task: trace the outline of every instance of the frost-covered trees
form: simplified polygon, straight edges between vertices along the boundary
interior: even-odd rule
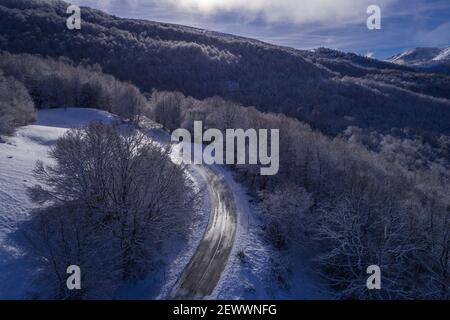
[[[132,84],[119,81],[112,76],[104,74],[98,65],[91,66],[75,65],[69,60],[64,58],[54,59],[25,54],[16,55],[3,52],[0,56],[0,67],[8,77],[12,77],[23,84],[34,102],[37,108],[80,107],[106,110],[132,122],[138,122],[141,116],[147,107],[147,100],[141,92]]]
[[[202,98],[218,95],[265,111],[280,112],[306,122],[331,138],[313,130],[307,125],[280,115],[266,114],[216,98],[200,101],[169,92],[153,94],[151,115],[170,131],[181,126],[189,128],[194,120],[203,120],[206,128],[281,128],[281,153],[280,174],[270,178],[258,176],[259,169],[251,166],[234,167],[240,178],[261,203],[265,220],[273,225],[266,227],[268,237],[276,245],[281,240],[287,246],[295,246],[293,230],[302,229],[310,241],[306,246],[318,245],[312,255],[318,258],[318,271],[333,284],[342,297],[364,297],[360,279],[366,263],[380,262],[388,280],[384,294],[392,297],[447,298],[449,290],[449,231],[450,139],[450,82],[447,76],[416,72],[410,69],[327,49],[298,51],[241,38],[179,26],[115,18],[86,8],[84,19],[90,26],[81,33],[69,33],[54,25],[64,25],[66,5],[61,1],[3,0],[0,6],[0,48],[14,52],[31,52],[54,57],[67,56],[80,66],[67,59],[18,58],[2,54],[0,58],[0,68],[24,84],[37,107],[83,106],[105,109],[130,119],[139,114],[142,97],[132,86],[100,73],[99,67],[122,80],[130,80],[142,90],[178,90],[186,95]],[[96,189],[87,190],[85,197],[95,202],[111,198],[102,194],[92,198],[90,194],[98,195]],[[290,189],[303,190],[292,204],[286,195]],[[9,114],[0,118],[3,127],[10,128],[14,117]],[[306,193],[312,202],[308,211],[302,204]],[[307,221],[290,222],[303,215]],[[391,270],[401,275],[397,280]],[[89,63],[97,67],[82,67]]]
[[[94,123],[83,129],[71,130],[59,140],[49,154],[56,164],[47,167],[41,162],[36,165],[35,175],[40,184],[30,190],[31,199],[39,203],[49,203],[51,207],[34,212],[32,233],[28,237],[36,249],[31,253],[44,263],[44,271],[51,274],[55,284],[53,291],[63,295],[68,294],[59,279],[69,264],[84,266],[86,278],[83,282],[88,286],[82,297],[91,298],[101,294],[108,295],[115,287],[105,287],[106,291],[101,292],[104,284],[113,281],[119,284],[126,280],[140,279],[148,273],[159,243],[166,241],[173,234],[186,234],[189,223],[195,209],[196,197],[189,179],[181,167],[171,162],[168,151],[153,143],[144,135],[133,129]]]
[[[184,95],[178,92],[163,92],[153,91],[151,98],[151,115],[154,120],[162,125],[166,129],[169,131],[172,131],[180,127],[182,115],[182,104],[184,103],[185,99]]]
[[[328,283],[336,289],[340,297],[364,299],[371,298],[416,298],[417,292],[410,289],[414,285],[417,262],[416,258],[420,256],[420,251],[424,249],[421,243],[411,236],[419,231],[420,227],[409,222],[407,213],[393,194],[387,194],[377,186],[366,185],[362,190],[358,190],[353,194],[346,194],[329,201],[323,201],[315,211],[313,223],[310,227],[312,238],[319,253],[314,259]],[[371,265],[378,265],[382,271],[382,290],[368,291],[366,285],[367,274],[365,269]]]
[[[287,269],[291,268],[289,255],[299,250],[310,257],[318,274],[334,289],[337,296],[343,298],[377,299],[388,298],[445,298],[449,296],[450,280],[448,274],[450,263],[449,251],[450,173],[446,166],[439,166],[445,157],[427,158],[432,167],[422,170],[412,166],[403,166],[403,161],[392,161],[378,144],[383,135],[365,135],[364,131],[357,128],[349,128],[342,138],[329,138],[298,121],[282,115],[267,114],[218,98],[213,98],[200,101],[187,97],[183,104],[182,126],[190,130],[194,120],[202,120],[206,128],[280,128],[280,172],[273,177],[261,177],[257,167],[247,165],[233,166],[238,180],[246,185],[258,201],[266,237],[278,249],[288,255],[284,268],[279,268],[283,278]],[[382,290],[368,291],[366,285],[367,267],[374,264],[380,266],[382,271]],[[446,136],[442,136],[442,154],[445,155]],[[370,146],[381,153],[370,152],[364,145]],[[411,151],[403,155],[399,151],[396,157],[411,156]]]
[[[17,126],[24,125],[35,119],[35,114],[34,105],[25,87],[18,81],[11,77],[5,77],[0,68],[0,134],[11,134]]]
[[[263,191],[259,192],[259,196],[262,201],[261,205],[265,223],[267,236],[273,241],[277,248],[281,249],[300,241],[308,229],[308,221],[310,213],[310,208],[312,204],[312,199],[305,189],[294,185],[287,185],[273,192]]]
[[[363,128],[374,128],[385,132],[397,127],[418,131],[448,133],[450,82],[447,76],[421,72],[373,59],[366,59],[355,54],[326,49],[310,51],[295,50],[238,37],[170,24],[121,19],[84,7],[84,20],[90,26],[81,33],[68,33],[66,29],[53,27],[63,24],[67,18],[65,4],[60,1],[14,0],[3,0],[0,6],[2,37],[0,41],[0,49],[15,52],[37,53],[56,58],[64,55],[77,63],[84,61],[101,65],[103,70],[121,80],[128,80],[145,92],[150,92],[154,89],[169,91],[180,91],[185,95],[203,99],[217,95],[263,111],[281,112],[309,123],[327,134],[337,135],[351,125]]]
[[[23,233],[23,241],[18,242],[29,259],[34,262],[39,270],[37,275],[33,280],[36,285],[34,292],[29,292],[29,298],[50,299],[95,299],[112,297],[116,289],[121,285],[120,258],[117,242],[111,228],[97,221],[89,210],[77,203],[71,203],[51,206],[34,212]],[[81,290],[67,290],[66,282],[68,277],[66,271],[69,265],[78,265],[81,270]]]

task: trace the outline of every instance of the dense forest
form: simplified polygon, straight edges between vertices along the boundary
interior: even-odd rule
[[[11,0],[1,0],[0,5],[1,22],[0,49],[16,53],[24,52],[56,57],[65,56],[77,63],[87,61],[91,64],[99,64],[104,71],[123,81],[130,81],[144,92],[154,90],[179,91],[186,95],[202,99],[216,95],[263,111],[280,112],[307,122],[325,133],[335,135],[352,126],[386,132],[394,130],[407,128],[413,132],[426,132],[432,135],[450,132],[449,122],[450,106],[448,101],[450,89],[450,80],[449,76],[422,73],[410,68],[326,49],[312,51],[302,51],[275,46],[253,40],[181,26],[152,22],[117,18],[89,8],[83,8],[83,27],[79,30],[69,30],[65,27],[67,3],[59,1]]]
[[[450,289],[450,77],[327,49],[302,51],[270,45],[258,41],[181,26],[117,18],[92,9],[83,8],[83,26],[79,32],[65,29],[67,3],[59,1],[0,0],[0,86],[0,131],[11,135],[15,127],[34,121],[34,108],[81,106],[108,110],[138,125],[143,116],[161,123],[168,132],[178,128],[192,129],[193,121],[203,120],[205,128],[280,129],[280,173],[272,177],[259,176],[259,167],[239,165],[232,168],[240,182],[246,186],[256,203],[267,241],[287,258],[287,265],[274,267],[274,279],[283,285],[289,284],[290,267],[289,258],[305,250],[315,263],[317,272],[340,298],[396,298],[449,299]],[[63,242],[64,230],[52,233],[63,222],[71,221],[70,212],[79,212],[85,221],[77,220],[69,237],[83,236],[91,246],[111,235],[108,228],[96,235],[84,231],[97,226],[124,226],[125,234],[113,234],[110,249],[120,254],[122,264],[109,263],[112,278],[99,278],[106,283],[138,277],[147,271],[143,243],[151,240],[142,235],[162,228],[148,219],[139,205],[112,215],[110,209],[116,199],[123,198],[118,206],[144,202],[130,193],[82,196],[87,189],[101,190],[93,173],[102,172],[101,182],[115,180],[117,174],[133,177],[136,194],[160,182],[154,180],[155,171],[174,178],[169,187],[176,191],[170,199],[181,213],[192,212],[194,200],[179,196],[192,188],[177,167],[160,168],[157,164],[166,163],[169,156],[154,149],[149,143],[132,151],[129,147],[142,137],[135,130],[123,134],[130,144],[112,143],[120,140],[114,128],[94,125],[80,130],[73,130],[61,140],[53,151],[54,167],[38,166],[35,173],[44,186],[29,191],[36,202],[55,196],[62,199],[49,210],[37,215],[34,237],[39,241],[46,239],[48,249]],[[383,291],[367,291],[365,287],[366,265],[377,264],[383,268]],[[88,172],[89,186],[72,177],[84,174],[68,151],[105,166]],[[120,154],[147,173],[143,178],[137,178],[136,171],[116,167],[110,156]],[[96,270],[105,262],[87,259],[93,250],[88,244],[81,259],[90,260],[87,270]],[[95,297],[110,293],[95,291],[101,286],[93,280],[85,297]],[[161,206],[161,213],[173,210],[156,199],[164,193],[155,187],[154,206]],[[56,270],[49,273],[56,292],[61,287]],[[129,213],[143,224],[140,229],[123,217]],[[70,207],[68,214],[55,217],[62,202]],[[59,194],[62,185],[68,185],[81,192]],[[90,220],[89,213],[93,206],[100,214],[101,221]],[[57,246],[63,257],[78,249]],[[133,245],[123,241],[132,232],[138,232]],[[93,147],[94,141],[100,141],[105,155]],[[104,190],[116,189],[106,183]],[[136,250],[137,254],[128,255],[128,250]],[[160,221],[162,226],[173,221]]]
[[[147,104],[147,100],[135,86],[117,80],[112,76],[103,74],[99,65],[92,66],[74,65],[70,60],[62,58],[56,59],[44,58],[27,54],[13,55],[6,52],[0,52],[0,88],[1,96],[0,133],[11,134],[15,127],[27,124],[34,119],[35,109],[59,107],[81,107],[102,109],[132,121],[137,120]]]
[[[85,128],[73,129],[60,139],[50,153],[55,165],[47,166],[37,162],[34,174],[39,184],[29,189],[29,197],[41,208],[31,212],[29,220],[19,226],[18,236],[11,241],[40,271],[33,282],[36,287],[26,294],[26,298],[90,299],[97,298],[111,298],[124,282],[142,278],[154,269],[161,243],[171,241],[174,234],[180,237],[187,236],[189,223],[195,214],[196,197],[191,181],[185,173],[183,167],[172,163],[167,149],[162,149],[154,144],[143,134],[135,129],[142,116],[150,112],[149,100],[134,85],[116,80],[113,76],[102,73],[101,66],[77,65],[66,58],[53,59],[25,54],[14,55],[3,51],[0,55],[0,135],[13,135],[16,128],[32,123],[36,118],[36,109],[80,107],[101,109],[119,116],[122,120],[110,125],[94,123]],[[64,276],[69,258],[86,271],[83,290],[75,292],[67,290]]]
[[[253,108],[246,108],[218,97],[200,101],[192,98],[186,98],[179,92],[155,92],[151,98],[152,116],[162,122],[166,127],[179,126],[192,130],[193,121],[203,120],[205,128],[245,128],[280,128],[280,172],[274,177],[259,176],[259,167],[248,165],[234,165],[237,178],[246,185],[258,201],[260,216],[265,225],[264,232],[268,240],[287,257],[287,264],[274,264],[274,277],[280,284],[289,287],[290,261],[298,252],[306,249],[316,264],[316,270],[336,292],[339,298],[375,299],[448,298],[450,281],[448,274],[450,263],[450,183],[449,156],[433,161],[433,157],[425,155],[427,166],[412,166],[406,159],[413,156],[415,148],[426,148],[419,142],[392,140],[391,136],[383,136],[384,144],[390,144],[378,152],[369,151],[360,141],[343,137],[331,139],[319,132],[312,130],[310,126],[288,117],[271,113],[262,113]],[[366,266],[373,263],[383,267],[383,291],[368,291],[365,286]],[[413,161],[420,162],[420,156],[416,154]],[[169,110],[158,105],[172,105]]]
[[[121,127],[92,122],[88,127],[69,130],[49,152],[55,164],[50,166],[38,161],[34,173],[39,184],[29,189],[30,197],[41,206],[31,213],[31,218],[21,227],[22,233],[16,244],[40,270],[36,283],[36,289],[32,290],[36,298],[65,299],[86,299],[113,298],[122,284],[142,279],[161,268],[160,262],[161,246],[173,240],[173,236],[184,237],[189,235],[190,224],[196,215],[196,195],[191,180],[185,172],[183,166],[176,165],[170,159],[169,150],[161,148],[132,126]],[[65,272],[69,261],[83,269],[83,290],[67,291]]]
[[[34,104],[27,90],[22,83],[11,77],[5,77],[5,76],[0,68],[0,134],[12,134],[14,130],[17,126],[25,125],[34,120],[35,120],[35,115]]]

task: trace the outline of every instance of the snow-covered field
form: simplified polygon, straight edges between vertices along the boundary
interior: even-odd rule
[[[36,161],[41,160],[49,164],[48,150],[69,128],[83,126],[92,121],[112,122],[115,118],[107,112],[90,109],[74,109],[61,109],[43,110],[39,112],[37,122],[33,125],[26,126],[18,129],[14,137],[4,137],[5,143],[0,143],[0,285],[0,298],[13,299],[22,298],[27,291],[29,280],[33,275],[33,269],[27,263],[21,259],[21,253],[8,244],[8,235],[15,231],[20,222],[26,220],[30,212],[35,206],[29,199],[26,192],[27,188],[36,183],[32,174]]]

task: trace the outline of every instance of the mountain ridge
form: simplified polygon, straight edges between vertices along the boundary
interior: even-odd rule
[[[432,72],[438,72],[446,74],[450,74],[450,46],[445,48],[427,47],[417,47],[395,55],[387,59],[388,62],[394,63],[399,65],[408,66]]]
[[[27,53],[70,58],[74,63],[99,64],[104,71],[123,81],[130,81],[148,94],[153,90],[180,91],[186,95],[201,99],[213,96],[217,96],[265,111],[285,114],[306,122],[328,134],[337,135],[351,125],[381,131],[389,131],[393,128],[410,128],[414,130],[436,132],[450,132],[447,120],[450,116],[450,76],[427,73],[408,67],[324,48],[310,51],[281,47],[256,40],[183,26],[157,22],[113,17],[96,9],[82,8],[82,30],[72,31],[65,27],[67,16],[65,10],[69,4],[58,0],[48,1],[1,0],[0,5],[0,49],[14,53]]]

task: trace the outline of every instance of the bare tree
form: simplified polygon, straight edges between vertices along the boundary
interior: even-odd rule
[[[4,77],[0,69],[0,134],[11,134],[17,126],[25,125],[29,122],[35,120],[35,112],[34,105],[25,87],[17,80],[11,77]]]
[[[185,98],[181,93],[177,92],[162,92],[154,91],[152,95],[151,101],[152,109],[152,113],[154,120],[163,125],[166,130],[172,131],[180,127],[181,123],[182,115],[182,105],[185,99]]]
[[[105,244],[109,249],[104,251],[117,258],[108,272],[114,275],[119,274],[120,281],[141,278],[148,273],[155,248],[158,243],[166,241],[172,233],[186,234],[190,218],[195,210],[196,197],[191,184],[182,167],[171,162],[168,151],[153,143],[143,134],[129,127],[125,128],[97,123],[93,123],[85,128],[71,130],[59,140],[49,154],[56,161],[54,166],[45,166],[41,161],[36,165],[35,176],[41,184],[30,189],[30,196],[38,203],[48,203],[62,211],[65,216],[74,206],[78,208],[70,218],[76,220],[72,225],[81,227],[70,231],[74,233],[71,239],[78,239],[78,231],[83,232],[85,239],[101,239],[91,242],[100,246],[81,247],[78,241],[63,241],[60,236],[53,245],[68,247],[71,252],[78,251],[84,256],[89,256],[92,250],[97,250]],[[39,219],[52,230],[56,227],[45,218],[53,215],[38,214]],[[61,249],[54,259],[65,266],[65,251]],[[89,272],[98,273],[104,271],[89,267]],[[91,282],[93,293],[98,289],[96,283]],[[85,225],[90,226],[83,231]],[[104,257],[107,262],[109,257]]]

